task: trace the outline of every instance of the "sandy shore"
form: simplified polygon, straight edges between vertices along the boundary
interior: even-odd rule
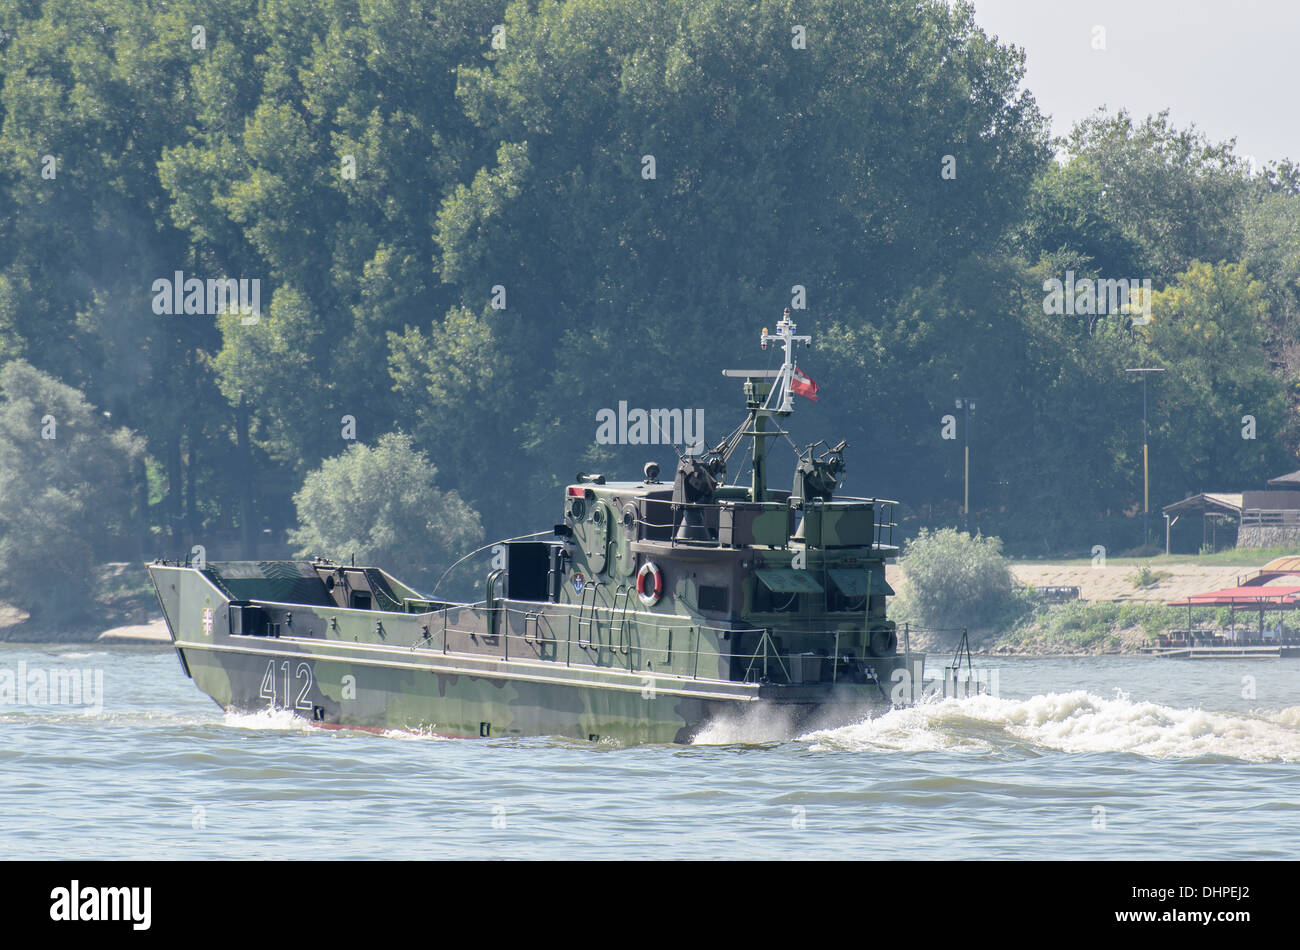
[[[164,620],[160,618],[146,624],[140,624],[117,627],[104,631],[96,639],[101,642],[171,643],[171,639]]]
[[[1237,585],[1237,580],[1257,571],[1259,566],[1205,565],[1181,563],[1152,565],[1153,570],[1171,575],[1146,588],[1139,588],[1132,578],[1137,569],[1133,564],[1110,565],[1104,568],[1087,565],[1043,562],[1012,563],[1011,569],[1018,583],[1033,587],[1060,586],[1079,587],[1079,600],[1089,601],[1165,603],[1185,598],[1189,595]],[[905,582],[897,563],[886,566],[887,581],[899,593]]]

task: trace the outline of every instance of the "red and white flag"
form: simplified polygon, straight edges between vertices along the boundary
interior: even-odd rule
[[[816,402],[819,398],[819,385],[796,366],[792,370],[790,386],[790,391]]]

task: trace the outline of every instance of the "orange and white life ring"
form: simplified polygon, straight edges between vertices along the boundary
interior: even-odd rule
[[[653,606],[661,599],[663,591],[663,576],[661,571],[655,563],[647,560],[638,571],[636,587],[639,598],[645,606]]]

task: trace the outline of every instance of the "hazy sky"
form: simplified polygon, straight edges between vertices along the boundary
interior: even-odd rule
[[[1300,106],[1297,102],[1296,79],[1300,66],[1300,0],[972,0],[979,25],[989,34],[1026,50],[1026,84],[1044,113],[1052,117],[1054,134],[1065,134],[1074,123],[1104,104],[1113,112],[1125,107],[1137,120],[1167,107],[1177,128],[1194,123],[1216,142],[1235,136],[1239,155],[1251,155],[1261,164],[1284,157],[1300,160]],[[1092,49],[1095,26],[1105,27],[1105,50]]]

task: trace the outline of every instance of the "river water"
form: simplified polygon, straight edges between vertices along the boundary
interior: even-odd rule
[[[1254,859],[1300,855],[1300,659],[1176,661],[1142,657],[976,659],[1000,694],[936,701],[786,742],[715,728],[693,746],[624,748],[548,739],[457,740],[315,729],[285,714],[225,715],[184,676],[173,651],[160,647],[0,644],[0,858],[860,858]],[[13,692],[20,671],[28,682],[73,673],[86,688],[79,706],[51,704],[51,694]]]

